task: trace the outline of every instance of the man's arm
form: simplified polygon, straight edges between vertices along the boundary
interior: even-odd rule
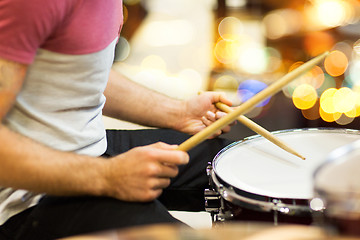
[[[177,173],[176,165],[187,163],[187,155],[180,151],[174,151],[174,147],[159,143],[149,146],[136,148],[128,152],[107,160],[100,158],[91,157],[68,152],[57,151],[38,143],[33,140],[16,133],[7,128],[3,123],[4,118],[14,103],[15,97],[20,90],[23,83],[27,66],[0,58],[0,94],[1,98],[0,105],[1,112],[0,133],[0,186],[21,189],[25,189],[35,192],[57,195],[102,195],[114,197],[124,200],[139,201],[146,201],[151,200],[159,195],[162,189],[170,183],[170,177],[174,177]]]
[[[56,151],[46,147],[36,142],[18,134],[10,130],[2,124],[6,115],[12,107],[18,94],[22,87],[27,69],[27,65],[22,64],[0,58],[0,143],[0,185],[13,187],[27,189],[37,192],[47,192],[53,194],[89,193],[93,191],[96,192],[96,187],[92,187],[91,184],[98,185],[95,180],[93,184],[78,176],[72,176],[77,170],[84,171],[79,169],[80,164],[87,169],[83,176],[92,175],[96,180],[101,178],[96,177],[97,173],[94,167],[88,168],[91,165],[96,165],[98,161],[91,159],[87,161],[86,157],[80,156],[73,154]]]
[[[184,102],[170,98],[163,94],[156,92],[128,79],[124,76],[114,70],[111,70],[107,87],[104,93],[106,97],[106,103],[102,113],[107,116],[123,120],[148,126],[168,128],[176,128],[176,124],[185,108]]]
[[[231,102],[222,94],[214,92],[211,93],[207,92],[186,101],[182,101],[171,98],[165,95],[149,89],[128,79],[124,76],[114,70],[111,70],[107,87],[104,93],[107,99],[104,109],[103,114],[107,116],[140,124],[148,126],[166,128],[170,128],[190,134],[194,134],[200,131],[225,114],[215,107],[215,102],[222,102],[231,106]],[[222,130],[225,132],[229,131],[231,127],[227,126]],[[219,135],[221,131],[215,134]]]

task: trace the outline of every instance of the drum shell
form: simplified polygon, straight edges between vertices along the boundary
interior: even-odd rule
[[[307,207],[309,202],[307,199],[280,199],[263,196],[256,196],[229,185],[216,176],[214,171],[211,171],[212,176],[210,184],[213,188],[212,190],[218,194],[219,204],[214,218],[214,222],[223,221],[247,221],[266,222],[270,222],[276,225],[282,223],[302,224],[309,225],[313,222],[311,210]]]

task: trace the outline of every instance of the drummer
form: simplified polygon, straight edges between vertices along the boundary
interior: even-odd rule
[[[231,129],[229,125],[188,153],[176,150],[178,145],[225,114],[215,108],[214,103],[221,102],[230,106],[231,102],[220,93],[205,93],[185,101],[175,100],[140,86],[111,70],[115,47],[122,24],[122,2],[118,0],[69,1],[27,0],[5,0],[0,2],[0,167],[0,239],[52,239],[89,232],[146,224],[180,222],[168,213],[168,209],[199,211],[204,210],[204,200],[203,191],[208,181],[205,170],[207,164],[221,148],[231,143],[216,136]],[[129,131],[105,130],[102,121],[102,114],[115,118],[155,127],[156,129]]]

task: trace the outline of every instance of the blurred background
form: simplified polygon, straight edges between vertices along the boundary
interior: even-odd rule
[[[270,131],[314,127],[327,127],[360,129],[360,0],[142,0],[124,0],[124,24],[120,39],[116,49],[114,68],[134,81],[175,98],[186,99],[195,95],[200,91],[223,91],[237,106],[304,62],[326,51],[331,51],[325,61],[269,99],[260,104],[245,115]],[[226,137],[240,140],[255,133],[238,123]]]

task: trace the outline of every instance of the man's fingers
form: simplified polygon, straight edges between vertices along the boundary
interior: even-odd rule
[[[170,180],[169,178],[154,178],[151,183],[150,189],[151,188],[153,190],[163,189],[169,186],[171,181]]]
[[[211,125],[213,122],[214,121],[210,121],[208,118],[207,119],[204,115],[201,119],[204,125],[207,126]]]
[[[161,168],[161,172],[157,175],[158,177],[167,178],[171,178],[177,176],[178,172],[178,167],[175,165],[171,165],[164,163],[166,164],[162,164]]]
[[[207,111],[206,115],[205,116],[208,120],[212,121],[216,121],[217,117],[217,116],[214,112],[210,111]]]
[[[180,165],[187,164],[189,160],[189,156],[186,152],[177,150],[178,145],[170,145],[165,143],[159,142],[151,145],[158,149],[156,150],[158,151],[153,152],[154,156],[152,156],[160,162],[166,165]]]
[[[232,102],[227,98],[225,93],[220,93],[219,99],[220,101],[221,102],[229,106],[232,106]]]

